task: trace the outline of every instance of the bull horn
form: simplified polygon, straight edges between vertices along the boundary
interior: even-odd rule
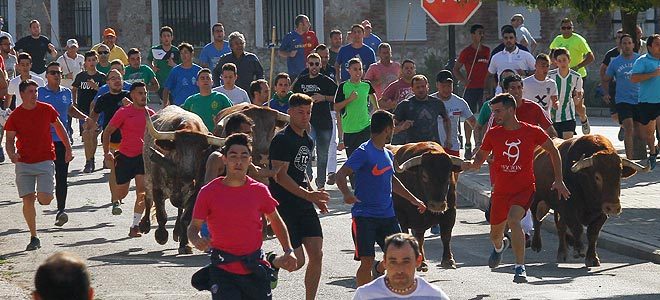
[[[410,168],[415,167],[421,165],[422,161],[422,155],[418,155],[409,159],[400,165],[400,166],[395,163],[394,165],[397,173],[402,173]]]
[[[146,116],[147,120],[147,129],[150,135],[156,140],[171,140],[171,141],[175,140],[175,132],[170,132],[160,131],[156,130],[150,116],[149,116],[147,112]]]
[[[277,111],[277,120],[280,121],[288,123],[290,122],[290,116],[287,114],[283,113],[279,111]]]
[[[231,113],[225,116],[217,122],[218,127],[219,126],[224,130],[226,123],[233,114],[235,114],[236,113]]]
[[[453,165],[459,167],[461,167],[463,162],[465,162],[461,158],[457,156],[449,155],[451,159]]]
[[[637,171],[638,172],[649,172],[650,170],[650,165],[646,167],[645,167],[626,158],[622,158],[622,165],[625,167],[629,167]]]
[[[224,146],[225,142],[225,139],[223,138],[216,137],[212,135],[209,134],[207,137],[207,143],[210,145],[221,147]]]
[[[572,173],[576,173],[581,170],[585,168],[592,167],[593,165],[593,157],[584,158],[584,155],[580,160],[575,163],[571,168]]]

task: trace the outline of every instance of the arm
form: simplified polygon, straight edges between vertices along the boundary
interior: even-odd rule
[[[198,250],[202,251],[206,251],[209,247],[209,240],[202,238],[199,234],[201,227],[204,222],[205,221],[201,219],[197,219],[193,218],[190,224],[187,229],[187,236],[189,240]]]
[[[328,193],[321,191],[310,191],[298,185],[287,173],[289,165],[289,163],[285,161],[271,160],[272,167],[280,170],[274,178],[275,181],[288,191],[298,197],[315,204],[320,208],[322,212],[327,212],[327,202],[329,199]]]
[[[70,162],[73,158],[72,153],[72,149],[68,138],[68,134],[66,129],[65,129],[63,124],[58,117],[55,122],[51,123],[51,124],[55,129],[57,135],[65,146],[65,160],[66,162]]]
[[[74,86],[71,87],[72,97],[72,103],[77,106],[77,94],[78,88]]]
[[[426,205],[420,200],[411,193],[399,180],[396,176],[392,176],[392,191],[397,194],[409,201],[412,205],[417,207],[420,214],[424,213],[426,210]]]
[[[590,64],[595,60],[595,56],[594,56],[593,52],[588,52],[590,53],[587,53],[582,61],[577,65],[573,68],[577,69],[588,66]]]
[[[348,204],[353,204],[357,202],[360,202],[348,187],[347,181],[347,177],[353,174],[353,170],[349,167],[344,164],[336,173],[336,184],[343,196],[344,202]]]
[[[272,228],[279,242],[282,247],[284,252],[283,256],[278,258],[277,260],[281,268],[282,268],[290,272],[294,271],[297,265],[297,259],[293,251],[288,232],[287,228],[276,209],[272,213],[264,215],[270,222]]]
[[[19,158],[20,160],[20,155],[16,152],[15,143],[16,131],[6,131],[6,141],[5,145],[7,153],[12,163],[17,163]]]
[[[166,106],[170,105],[170,92],[168,88],[166,86],[163,90],[163,95],[162,104],[163,108],[168,107]]]
[[[337,102],[335,99],[335,103],[334,105],[335,109],[338,113],[345,108],[348,104],[356,99],[357,99],[357,93],[354,91],[353,91],[348,98],[347,98],[343,101]],[[342,93],[342,92],[339,88],[337,92],[338,93]]]
[[[368,96],[372,106],[373,110],[374,111],[379,109],[378,101],[377,100],[375,94],[369,94]]]
[[[334,68],[335,68],[336,80],[337,84],[340,84],[342,82],[341,75],[341,66],[338,61],[337,63],[336,61]]]
[[[454,65],[453,69],[453,73],[457,80],[463,84],[465,86],[469,85],[468,84],[468,82],[465,76],[461,70],[461,69],[464,65],[460,62],[457,60]]]
[[[248,175],[255,177],[263,177],[261,178],[270,177],[274,177],[278,174],[279,170],[276,169],[264,168],[253,165],[255,164],[250,164],[249,168],[248,169]]]
[[[477,124],[476,119],[473,115],[465,120],[465,122],[467,122],[473,130],[477,127]]]
[[[483,163],[484,163],[490,153],[490,151],[486,151],[479,148],[479,150],[476,154],[473,161],[472,162],[468,161],[463,162],[462,167],[461,165],[462,170],[466,171],[475,170],[473,171],[478,171]]]
[[[0,97],[4,97],[7,95],[8,89],[7,73],[3,70],[0,70]]]
[[[58,53],[58,52],[55,47],[52,43],[49,43],[47,47],[48,47],[49,52],[53,58],[57,57]]]
[[[611,99],[609,92],[609,85],[611,81],[612,77],[611,77],[606,74],[601,74],[601,86],[603,90],[603,99],[605,103],[609,104]]]
[[[111,153],[109,148],[110,140],[111,135],[117,130],[117,128],[111,125],[107,125],[105,129],[103,130],[102,143],[104,158],[112,162],[114,161],[114,157],[113,153]]]
[[[633,73],[631,76],[630,81],[633,83],[637,83],[651,79],[655,77],[660,76],[660,68],[657,68],[654,72],[646,73]]]
[[[554,181],[551,188],[553,190],[557,190],[559,197],[567,200],[570,195],[570,193],[564,184],[563,179],[562,168],[562,164],[561,157],[558,150],[554,145],[551,139],[547,139],[541,146],[549,155],[553,166]]]
[[[217,152],[213,152],[207,160],[205,167],[206,171],[205,172],[205,176],[204,183],[206,184],[217,177],[221,169],[224,169],[224,163],[221,158],[221,154]]]
[[[155,92],[159,90],[160,89],[160,85],[154,73],[154,77],[152,77],[151,82],[149,84],[150,90],[153,92]]]
[[[544,130],[548,135],[550,138],[554,138],[558,137],[558,133],[557,132],[551,124],[550,126],[544,129]]]

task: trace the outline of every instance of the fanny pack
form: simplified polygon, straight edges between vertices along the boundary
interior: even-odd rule
[[[264,252],[260,249],[250,254],[242,256],[237,256],[218,249],[211,249],[210,257],[211,263],[194,273],[191,279],[191,285],[198,290],[206,290],[211,291],[212,286],[216,284],[215,279],[211,275],[212,268],[217,268],[217,266],[236,262],[240,262],[256,276],[260,279],[267,280],[270,282],[276,281],[275,271],[265,259]]]

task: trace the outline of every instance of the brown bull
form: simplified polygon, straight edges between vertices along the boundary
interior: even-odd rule
[[[443,243],[443,253],[441,267],[446,268],[456,268],[456,264],[453,258],[450,245],[452,231],[456,217],[456,184],[461,167],[462,160],[457,157],[448,155],[439,144],[432,142],[420,142],[407,144],[402,146],[387,146],[394,154],[394,164],[397,177],[410,192],[425,203],[427,210],[424,214],[420,215],[415,206],[397,194],[393,194],[393,200],[395,212],[401,226],[404,231],[411,229],[413,234],[417,239],[420,245],[422,257],[425,261],[424,240],[424,232],[435,224],[440,224],[441,232],[441,239]],[[424,260],[419,270],[424,271],[428,270],[428,266]]]
[[[531,207],[534,218],[534,235],[532,243],[532,250],[539,252],[542,247],[540,232],[541,223],[549,208],[554,209],[554,215],[559,241],[557,258],[558,262],[565,262],[567,258],[567,245],[572,244],[574,249],[573,258],[585,257],[585,263],[587,267],[600,266],[600,261],[596,251],[596,244],[599,233],[609,215],[617,215],[621,213],[620,196],[620,190],[621,178],[627,178],[645,169],[640,165],[619,156],[609,140],[601,135],[588,135],[563,141],[558,147],[562,160],[563,180],[571,194],[568,200],[559,200],[556,192],[550,189],[553,179],[551,162],[547,153],[539,151],[534,162],[534,171],[536,179],[536,195]],[[581,238],[584,230],[583,226],[587,227],[588,248],[585,254]]]
[[[173,233],[174,239],[180,243],[179,254],[191,254],[192,250],[188,243],[186,229],[190,222],[195,201],[195,196],[203,181],[198,179],[199,169],[204,166],[200,161],[205,150],[211,146],[223,146],[224,140],[210,135],[200,117],[179,107],[172,105],[163,109],[148,119],[144,142],[143,152],[145,172],[145,185],[146,189],[145,214],[140,223],[140,230],[146,234],[150,229],[150,212],[153,202],[155,204],[158,227],[155,233],[155,239],[160,244],[166,244],[168,237],[168,233],[165,227],[167,220],[167,214],[165,210],[165,199],[169,199],[172,204],[179,209]]]

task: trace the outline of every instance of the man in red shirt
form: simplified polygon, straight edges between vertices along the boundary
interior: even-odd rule
[[[31,235],[31,239],[25,251],[35,250],[41,247],[36,231],[36,222],[35,199],[42,205],[48,205],[53,200],[55,167],[53,162],[55,158],[55,150],[50,130],[52,125],[65,147],[65,160],[68,164],[72,159],[72,152],[67,133],[62,122],[58,119],[59,114],[51,105],[37,101],[37,92],[38,84],[34,81],[29,79],[20,83],[19,92],[23,102],[10,116],[4,126],[7,132],[6,147],[10,160],[15,163],[16,183],[19,194],[23,201],[23,214]]]
[[[136,201],[134,205],[134,213],[132,225],[129,231],[129,237],[141,237],[138,226],[144,210],[144,201],[146,197],[144,177],[144,164],[142,156],[143,138],[146,126],[145,111],[152,115],[156,112],[147,107],[147,90],[144,82],[134,82],[130,89],[130,96],[134,103],[122,107],[113,115],[103,134],[102,142],[105,159],[114,163],[116,185],[114,194],[117,198],[113,199],[113,205],[118,205],[128,194],[131,179],[135,178],[136,192]],[[118,151],[114,153],[110,152],[110,137],[116,130],[120,130],[122,138]]]
[[[198,250],[205,251],[211,248],[211,262],[208,287],[211,291],[213,299],[272,299],[271,287],[272,275],[270,267],[281,268],[291,271],[295,269],[297,260],[290,242],[287,228],[276,209],[278,203],[271,195],[267,186],[247,176],[248,169],[251,164],[251,143],[247,134],[238,133],[228,136],[222,151],[222,159],[226,166],[226,175],[214,179],[200,190],[193,210],[192,221],[187,230],[188,239]],[[271,254],[268,258],[270,265],[265,262],[262,250],[262,213],[270,220],[273,230],[283,248],[284,255],[277,257]],[[200,230],[203,222],[207,222],[212,237],[210,240],[200,236]]]
[[[494,247],[489,260],[489,268],[496,268],[501,262],[502,254],[510,242],[508,238],[504,238],[504,232],[507,225],[511,230],[512,238],[511,242],[515,257],[515,269],[514,282],[519,283],[527,282],[524,263],[525,243],[524,233],[521,224],[521,220],[531,205],[535,190],[535,179],[533,169],[534,151],[536,146],[540,146],[549,154],[552,161],[555,181],[552,185],[552,189],[557,191],[561,198],[567,199],[570,194],[563,182],[561,162],[561,158],[557,149],[549,137],[540,127],[522,122],[516,117],[517,105],[515,98],[509,94],[500,94],[490,101],[494,120],[498,124],[487,132],[480,149],[473,162],[463,162],[462,170],[478,170],[491,152],[494,158],[491,168],[494,174],[493,179],[490,237]]]

